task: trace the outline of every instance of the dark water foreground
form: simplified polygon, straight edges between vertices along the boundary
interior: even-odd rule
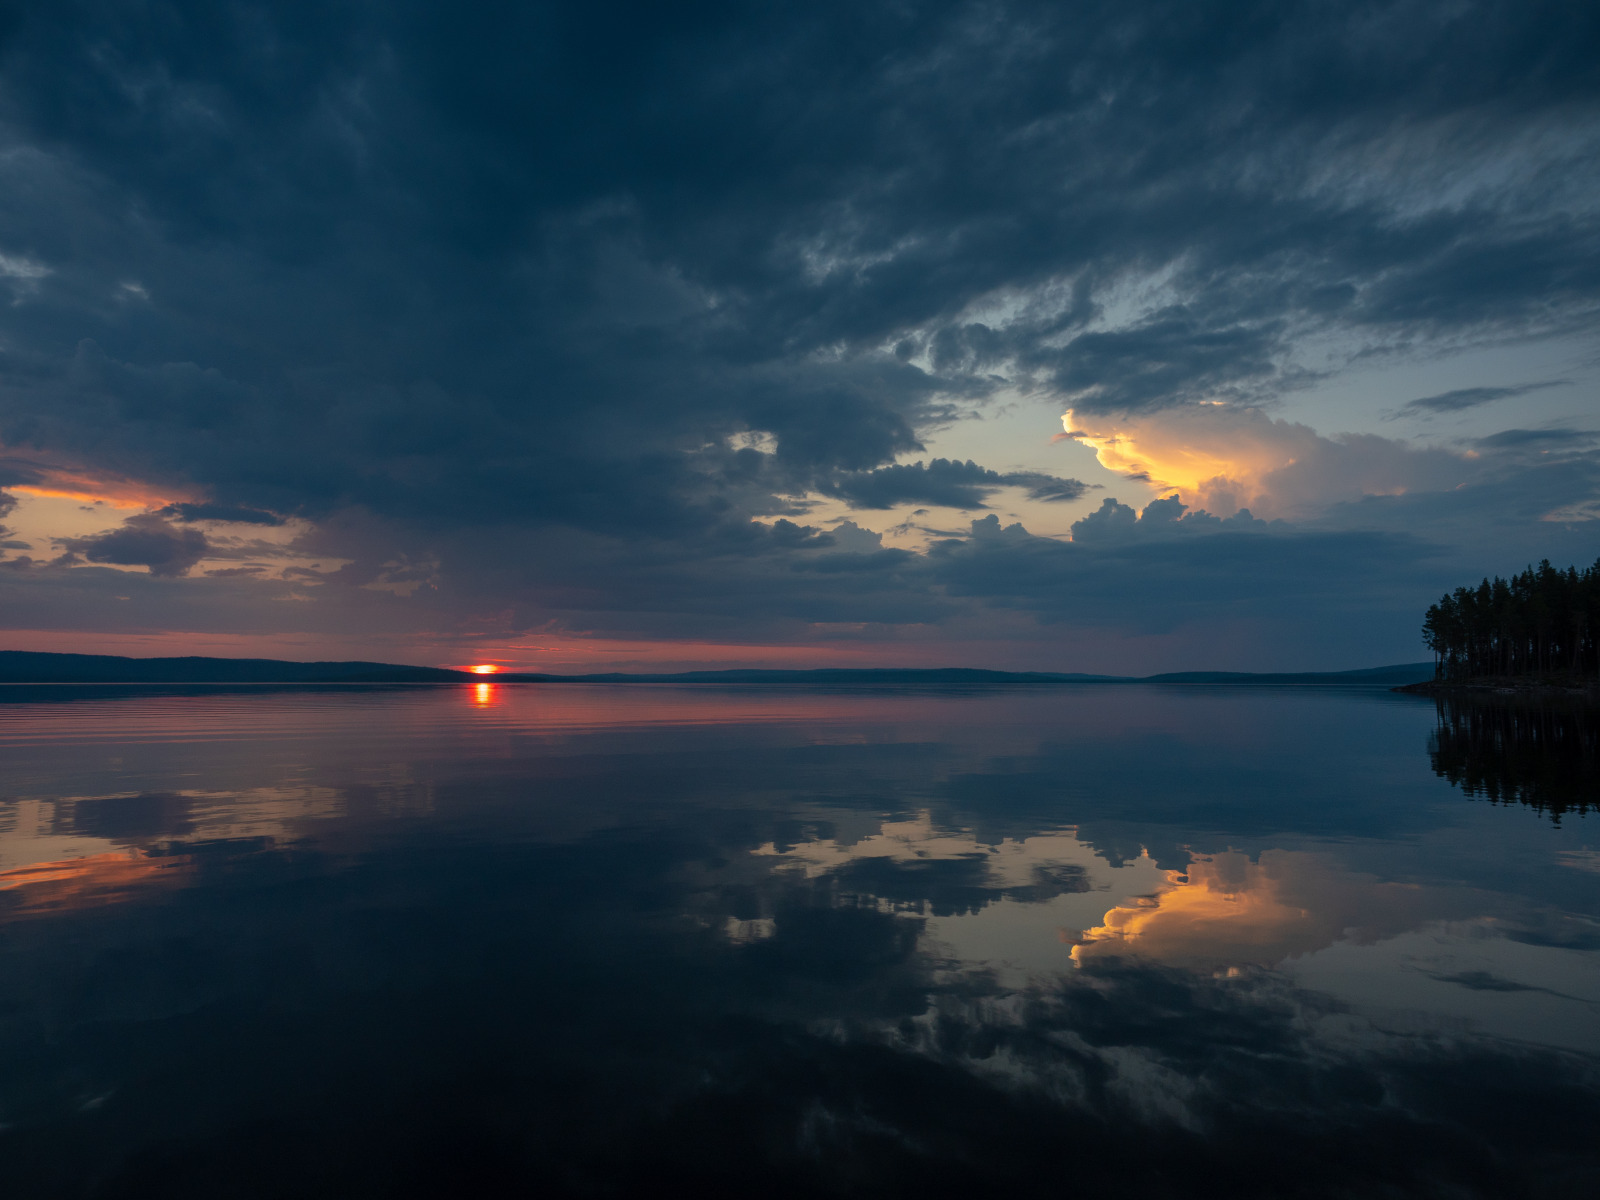
[[[1600,816],[1592,814],[1594,724],[1447,712],[1413,696],[1102,688],[936,694],[488,685],[411,690],[11,692],[0,707],[0,1185],[6,1197],[724,1196],[1592,1197],[1600,1187]]]

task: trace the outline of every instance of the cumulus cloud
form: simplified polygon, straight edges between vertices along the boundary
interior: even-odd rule
[[[1333,504],[1368,496],[1451,489],[1480,473],[1474,462],[1461,456],[1370,434],[1323,436],[1308,426],[1272,417],[1258,408],[1215,405],[1112,418],[1086,418],[1070,410],[1062,419],[1069,437],[1093,448],[1102,466],[1177,491],[1187,502],[1225,513],[1246,507],[1264,516],[1309,516]]]
[[[207,553],[210,547],[205,535],[198,530],[178,528],[153,512],[130,516],[118,529],[87,537],[59,539],[59,543],[69,554],[80,555],[90,563],[146,566],[152,575],[173,577],[186,575]]]
[[[1108,543],[1144,538],[1208,532],[1261,530],[1267,528],[1267,522],[1254,517],[1248,509],[1241,509],[1228,518],[1219,518],[1203,510],[1188,511],[1188,507],[1175,495],[1149,502],[1142,513],[1112,498],[1105,499],[1099,509],[1074,523],[1070,529],[1073,542]]]

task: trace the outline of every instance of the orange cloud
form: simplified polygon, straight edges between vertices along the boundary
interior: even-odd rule
[[[192,494],[167,488],[159,488],[144,481],[110,472],[96,471],[57,462],[38,454],[17,454],[0,447],[0,463],[32,481],[10,486],[5,490],[37,496],[65,498],[85,502],[100,500],[119,508],[153,508],[197,498]]]
[[[1259,409],[1201,405],[1149,414],[1099,418],[1081,417],[1070,409],[1061,417],[1067,436],[1091,448],[1104,468],[1144,479],[1163,491],[1177,490],[1185,503],[1226,517],[1242,506],[1267,517],[1304,515],[1331,504],[1372,495],[1394,495],[1417,490],[1445,490],[1462,482],[1471,466],[1467,458],[1372,435],[1323,436],[1308,426],[1270,417]]]

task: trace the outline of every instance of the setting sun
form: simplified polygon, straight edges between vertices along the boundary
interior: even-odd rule
[[[473,665],[470,669],[473,673],[483,675],[497,673],[500,667],[490,664]]]

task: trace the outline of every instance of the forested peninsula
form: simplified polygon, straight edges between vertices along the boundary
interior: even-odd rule
[[[1600,560],[1588,568],[1557,569],[1547,560],[1510,578],[1485,579],[1477,587],[1460,586],[1426,610],[1422,635],[1435,657],[1435,683],[1430,687],[1491,685],[1589,690],[1600,687]]]

